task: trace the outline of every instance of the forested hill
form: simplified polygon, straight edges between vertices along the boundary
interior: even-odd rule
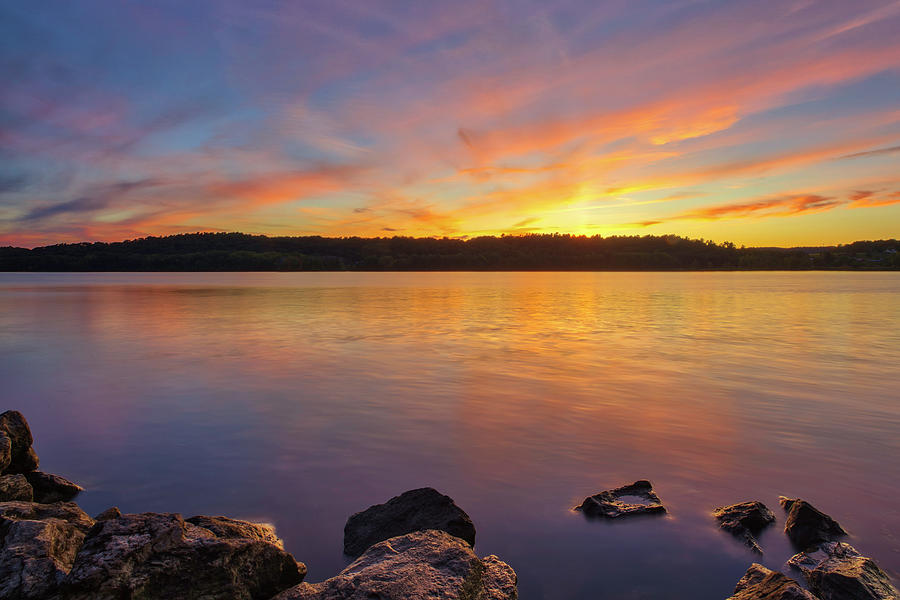
[[[0,271],[218,271],[371,270],[693,270],[720,269],[900,269],[900,244],[897,240],[859,241],[851,244],[818,248],[739,248],[730,243],[722,244],[673,236],[638,236],[592,237],[557,234],[541,234],[463,239],[394,237],[386,238],[271,237],[236,233],[195,233],[108,243],[61,244],[30,249],[10,247],[0,248]]]

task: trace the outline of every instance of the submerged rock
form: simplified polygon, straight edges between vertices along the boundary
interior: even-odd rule
[[[794,544],[800,549],[807,549],[823,542],[833,541],[840,537],[847,535],[840,525],[828,515],[820,511],[807,502],[801,499],[793,499],[781,496],[778,501],[788,513],[784,531]]]
[[[645,514],[656,514],[665,513],[666,509],[658,496],[653,490],[650,482],[646,480],[639,480],[632,484],[609,490],[603,491],[587,498],[574,510],[580,510],[586,515],[592,517],[615,518]]]
[[[757,563],[753,563],[748,569],[746,573],[739,581],[732,595],[726,600],[818,600],[815,596],[803,588],[795,581],[782,573],[771,570]]]
[[[208,529],[185,521],[177,514],[142,513],[125,515],[101,521],[89,532],[76,556],[71,570],[62,582],[62,590],[68,600],[118,600],[122,598],[150,598],[267,600],[276,593],[302,581],[306,568],[278,546],[258,539],[219,537]]]
[[[27,422],[22,414],[17,411],[10,410],[0,414],[0,462],[2,473],[25,473],[36,470],[39,462],[37,455],[32,447],[33,437]]]
[[[466,542],[443,531],[430,530],[416,532],[392,538],[374,545],[336,576],[320,583],[303,583],[278,595],[272,600],[363,600],[378,599],[403,600],[515,600],[517,596],[517,577],[512,568],[494,555],[479,559]]]
[[[15,501],[21,501],[30,502],[34,500],[32,488],[23,474],[11,474],[0,476],[0,502]]]
[[[365,510],[354,514],[347,521],[344,528],[344,553],[355,558],[372,545],[387,539],[417,531],[434,529],[444,531],[467,542],[470,546],[474,546],[476,531],[471,519],[451,498],[431,488],[422,488],[408,491],[382,504],[372,506]]]
[[[70,501],[80,492],[84,489],[80,486],[60,476],[37,471],[33,471],[25,474],[24,476],[33,489],[35,501],[42,503],[51,503],[61,501]]]
[[[721,528],[742,539],[756,553],[763,554],[756,537],[765,527],[775,522],[775,517],[772,511],[759,501],[750,501],[716,508],[713,513],[714,518],[719,522]]]
[[[802,552],[789,559],[788,564],[802,572],[812,590],[823,600],[896,600],[900,595],[888,576],[872,559],[861,555],[857,550],[848,544],[837,542],[825,542],[814,552]]]
[[[15,598],[25,600],[50,598],[55,594],[60,583],[70,570],[87,531],[94,523],[77,505],[64,503],[45,505],[28,502],[2,502],[0,509],[0,598]]]

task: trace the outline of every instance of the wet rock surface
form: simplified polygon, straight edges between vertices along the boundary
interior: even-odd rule
[[[370,546],[390,538],[422,530],[442,530],[474,546],[476,532],[473,522],[465,512],[455,504],[451,498],[431,488],[421,488],[408,491],[382,504],[372,506],[365,510],[350,516],[344,528],[344,554],[355,557],[360,555]]]
[[[718,521],[721,528],[743,540],[745,544],[758,554],[762,554],[762,550],[756,537],[764,528],[775,522],[775,514],[760,501],[750,501],[716,508],[713,513],[714,518]]]
[[[0,502],[13,501],[25,501],[30,502],[34,500],[32,488],[23,474],[11,474],[0,476]]]
[[[639,480],[632,484],[609,490],[603,491],[587,498],[574,510],[580,510],[588,517],[613,518],[650,514],[664,514],[666,510],[658,496],[652,488],[652,484],[646,480]]]
[[[377,598],[395,600],[512,600],[517,598],[516,575],[512,568],[493,555],[479,559],[468,544],[459,538],[442,531],[430,530],[416,532],[388,539],[372,546],[361,556],[336,576],[320,583],[303,583],[278,595],[274,600],[368,600]]]
[[[801,499],[794,499],[781,496],[778,500],[787,513],[784,531],[798,549],[804,550],[824,542],[833,541],[847,535],[843,529],[833,518],[817,509],[809,503]]]
[[[801,572],[806,579],[811,590],[822,600],[897,600],[900,595],[888,576],[871,558],[863,556],[854,548],[848,544],[839,542],[826,542],[814,551],[798,553],[789,560],[788,564]]]
[[[302,581],[306,569],[278,546],[258,539],[219,537],[208,529],[185,521],[177,514],[142,513],[125,515],[101,521],[87,534],[70,571],[61,584],[61,590],[69,600],[118,600],[122,598],[226,598],[240,600],[267,600],[280,591]]]
[[[25,473],[24,476],[33,489],[35,502],[48,503],[63,501],[66,502],[75,498],[79,492],[83,491],[82,487],[60,476],[36,471]]]
[[[794,580],[779,572],[771,570],[757,563],[753,563],[748,569],[746,573],[739,581],[732,595],[726,600],[820,600],[803,588]]]

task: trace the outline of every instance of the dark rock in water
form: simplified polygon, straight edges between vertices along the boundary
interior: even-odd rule
[[[74,504],[61,503],[52,505],[45,505],[28,502],[2,502],[0,506],[0,585],[0,598],[14,598],[24,600],[53,598],[61,581],[70,570],[77,552],[87,532],[94,523],[89,516]]]
[[[778,500],[788,513],[784,531],[795,545],[800,549],[807,549],[823,542],[832,541],[847,534],[836,521],[826,514],[818,510],[806,501],[799,499],[793,499],[782,496]]]
[[[887,574],[870,558],[861,555],[849,544],[837,542],[826,542],[813,552],[800,553],[789,559],[788,564],[802,572],[806,579],[811,590],[823,600],[895,600],[900,598],[900,593],[892,584]]]
[[[33,489],[35,501],[42,503],[50,503],[62,501],[66,502],[72,500],[79,492],[84,491],[82,487],[59,476],[38,471],[34,471],[25,474],[25,477]]]
[[[363,553],[368,547],[387,539],[417,531],[433,529],[444,531],[467,542],[470,546],[474,546],[476,533],[474,525],[468,515],[448,497],[431,488],[422,488],[409,491],[391,499],[384,504],[375,505],[350,517],[344,527],[344,554],[356,557]]]
[[[723,507],[716,508],[713,513],[714,518],[719,522],[721,528],[740,538],[755,552],[762,554],[762,550],[755,536],[767,526],[775,522],[775,515],[760,501],[750,501]]]
[[[369,600],[373,599],[408,600],[515,600],[517,596],[517,578],[514,570],[495,556],[479,559],[465,541],[441,531],[431,530],[416,532],[386,540],[374,545],[336,576],[323,582],[314,584],[303,583],[276,596],[273,600]]]
[[[96,521],[102,521],[119,518],[122,514],[118,507],[112,507],[105,510],[99,514],[93,519]]]
[[[15,501],[21,501],[30,502],[34,500],[32,488],[23,474],[13,474],[8,475],[0,476],[0,502]]]
[[[733,594],[726,600],[819,600],[809,592],[801,587],[798,583],[779,572],[773,571],[755,562],[748,569],[746,573],[738,583]]]
[[[33,437],[27,422],[20,412],[11,410],[0,414],[0,430],[9,440],[9,444],[0,438],[0,465],[5,464],[2,473],[23,473],[35,470],[38,465],[38,458],[32,447]],[[5,448],[9,446],[8,459],[5,457],[6,453]]]
[[[118,600],[122,598],[174,598],[256,600],[267,600],[277,593],[302,581],[306,568],[276,545],[256,539],[218,537],[208,529],[186,522],[177,514],[144,513],[127,515],[101,521],[88,533],[69,573],[62,582],[61,590],[67,600]]]
[[[601,492],[585,499],[581,505],[575,508],[590,517],[614,518],[645,514],[654,514],[665,513],[666,509],[657,494],[653,491],[651,482],[644,480],[639,480],[632,484]]]
[[[270,525],[237,520],[222,516],[197,516],[186,519],[186,521],[209,530],[219,538],[240,538],[261,540],[275,545],[283,550],[283,541],[277,537],[274,527]]]

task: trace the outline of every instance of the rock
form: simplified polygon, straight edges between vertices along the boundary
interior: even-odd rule
[[[118,600],[122,598],[150,598],[267,600],[277,593],[302,581],[306,568],[275,544],[257,539],[218,537],[210,530],[185,521],[179,514],[142,513],[125,515],[101,521],[88,533],[69,573],[60,587],[67,600]]]
[[[222,516],[195,516],[185,520],[188,522],[207,529],[220,538],[240,538],[261,540],[272,544],[283,550],[283,541],[277,537],[274,527],[270,525],[237,520]]]
[[[758,543],[756,537],[762,529],[775,522],[775,517],[772,511],[759,501],[750,501],[717,508],[713,511],[713,516],[719,523],[721,528],[742,539],[754,552],[762,554],[762,550]]]
[[[738,583],[733,594],[726,600],[819,600],[809,592],[801,587],[798,583],[779,572],[773,571],[757,563],[753,563]]]
[[[4,430],[0,430],[0,473],[4,473],[8,467],[11,461],[12,440]]]
[[[632,484],[601,492],[584,500],[584,502],[574,510],[581,510],[586,516],[593,517],[614,518],[644,514],[652,514],[665,513],[666,509],[657,494],[653,491],[651,482],[644,480],[639,480]]]
[[[466,542],[443,531],[429,530],[406,534],[377,543],[336,576],[320,583],[313,584],[303,583],[276,596],[273,600],[368,600],[372,599],[409,600],[515,600],[517,596],[517,578],[512,568],[493,555],[480,560]]]
[[[804,550],[823,542],[832,541],[847,534],[835,520],[818,510],[806,501],[799,499],[793,499],[782,496],[778,500],[788,513],[784,531],[797,547]]]
[[[0,531],[4,521],[39,520],[57,519],[71,524],[81,531],[85,533],[94,525],[94,520],[75,504],[61,502],[50,504],[43,504],[19,501],[12,501],[8,502],[0,502]]]
[[[38,465],[38,458],[32,447],[33,438],[27,422],[22,414],[17,411],[10,410],[0,414],[0,429],[9,439],[9,457],[8,462],[3,457],[6,441],[0,441],[0,464],[6,462],[3,473],[23,473],[35,470]]]
[[[29,502],[33,501],[33,490],[23,474],[13,474],[0,476],[0,502],[13,501],[22,501]]]
[[[42,503],[65,502],[72,500],[79,492],[83,491],[82,487],[60,476],[37,471],[33,471],[25,474],[24,476],[33,489],[35,501]]]
[[[99,514],[93,519],[96,521],[101,521],[119,518],[122,514],[118,507],[112,507],[105,510]]]
[[[897,600],[900,596],[887,574],[870,558],[863,556],[849,544],[837,542],[825,542],[814,552],[802,552],[789,559],[788,564],[802,572],[808,583],[811,590],[823,600]]]
[[[64,503],[45,505],[28,502],[2,502],[0,506],[0,584],[0,598],[33,599],[42,599],[54,596],[60,583],[72,566],[76,553],[93,522],[77,505]]]
[[[476,532],[473,522],[465,512],[455,504],[451,498],[431,488],[421,488],[405,492],[383,504],[373,506],[350,517],[344,526],[344,553],[350,556],[357,557],[372,545],[387,539],[417,531],[433,529],[444,531],[467,542],[470,546],[474,546]]]

